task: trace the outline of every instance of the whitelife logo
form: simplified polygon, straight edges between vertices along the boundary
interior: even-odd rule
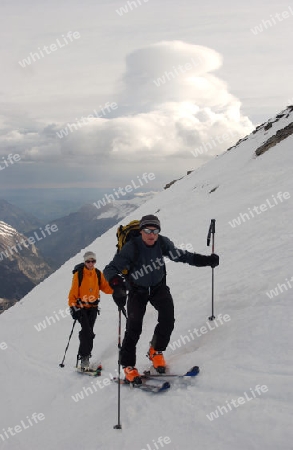
[[[103,118],[104,117],[113,110],[116,110],[118,107],[117,103],[113,102],[110,105],[110,102],[106,102],[103,108],[100,104],[100,110],[98,111],[94,110],[92,114],[87,115],[89,116],[83,117],[83,116],[79,119],[75,118],[76,122],[71,123],[67,123],[67,126],[59,131],[56,132],[57,136],[61,139],[69,135],[69,132],[72,132],[79,129],[84,126],[92,123],[93,119],[99,118]]]
[[[285,10],[280,13],[276,12],[273,16],[271,14],[269,19],[263,19],[260,24],[251,29],[251,32],[255,35],[256,35],[264,31],[264,30],[272,27],[283,21],[285,19],[289,18],[293,16],[293,10],[291,6],[288,6],[288,10]]]
[[[242,405],[256,398],[258,397],[256,396],[261,396],[262,393],[266,393],[268,391],[268,387],[265,385],[259,386],[261,385],[256,385],[254,389],[250,388],[250,394],[247,394],[247,392],[244,392],[243,397],[242,396],[237,398],[238,399],[233,399],[230,401],[226,401],[226,407],[225,405],[221,406],[218,405],[216,410],[211,412],[211,413],[206,415],[206,416],[211,422],[215,419],[220,417],[219,413],[223,416],[224,414],[229,412],[233,410],[232,405],[235,409],[237,408],[241,405]],[[251,397],[248,395],[252,395]]]
[[[7,247],[4,251],[0,252],[0,261],[2,261],[4,257],[9,258],[10,255],[13,256],[13,250],[15,253],[19,253],[18,250],[23,250],[23,247],[28,248],[30,244],[31,245],[35,244],[36,242],[41,240],[45,238],[55,232],[59,230],[56,224],[52,224],[52,225],[47,224],[44,228],[46,229],[44,231],[41,227],[39,228],[40,232],[35,231],[33,236],[30,237],[26,239],[21,239],[20,241],[16,241],[15,245],[10,247]],[[42,235],[43,237],[39,236]]]
[[[205,326],[200,327],[200,329],[194,328],[194,331],[188,330],[189,336],[188,334],[184,335],[181,334],[179,339],[175,341],[172,342],[174,343],[169,343],[168,347],[170,347],[172,351],[181,348],[182,345],[185,345],[198,337],[200,337],[210,331],[214,330],[225,323],[230,321],[231,317],[227,314],[226,313],[223,317],[220,313],[215,320],[213,322],[207,321]],[[212,325],[213,323],[214,327]]]
[[[240,213],[238,217],[229,222],[230,226],[233,228],[240,225],[248,220],[255,217],[257,215],[255,214],[260,215],[260,214],[273,208],[279,204],[279,203],[283,203],[284,200],[288,200],[291,197],[289,192],[278,192],[277,196],[271,195],[272,199],[266,199],[266,202],[258,206],[254,206],[253,208],[248,208],[248,212],[246,213]]]
[[[120,186],[116,191],[115,187],[114,190],[113,188],[114,194],[107,194],[101,199],[96,202],[92,204],[98,209],[111,203],[118,199],[119,199],[120,195],[124,196],[130,193],[134,190],[132,189],[137,189],[143,186],[144,182],[147,185],[149,181],[153,181],[155,178],[155,174],[153,173],[144,173],[141,178],[137,175],[137,180],[131,180],[130,184],[125,186],[124,189]]]
[[[165,71],[163,75],[164,76],[159,77],[155,80],[153,80],[153,83],[158,87],[165,84],[168,81],[174,80],[177,77],[181,75],[186,73],[187,71],[192,70],[193,67],[197,67],[198,63],[192,58],[190,59],[191,63],[188,62],[183,65],[178,65],[177,67],[173,66],[171,71]]]
[[[122,16],[130,11],[132,11],[140,6],[144,3],[146,3],[150,0],[137,0],[135,1],[127,1],[127,3],[125,5],[121,7],[117,10],[116,11],[119,16]]]
[[[24,68],[39,60],[47,55],[49,55],[54,52],[60,48],[62,48],[68,45],[75,40],[80,38],[80,34],[79,32],[75,32],[69,31],[66,35],[62,35],[62,39],[56,39],[55,43],[50,44],[49,46],[45,46],[42,48],[38,47],[38,52],[33,53],[33,52],[30,53],[28,57],[23,59],[22,61],[18,61],[18,62],[22,68]]]
[[[10,154],[6,157],[2,157],[2,161],[0,161],[0,169],[1,171],[17,162],[18,162],[22,159],[21,158],[19,154]]]
[[[32,417],[26,416],[26,419],[20,421],[20,425],[16,425],[13,427],[9,427],[6,429],[3,428],[3,430],[0,434],[0,438],[2,439],[2,442],[6,442],[4,441],[7,440],[12,436],[14,436],[19,433],[28,428],[32,427],[45,419],[45,415],[42,413],[34,413],[30,416]]]
[[[285,291],[287,291],[293,287],[290,281],[293,282],[293,275],[290,279],[286,278],[286,284],[284,283],[280,284],[279,282],[278,285],[273,289],[272,289],[268,292],[265,294],[271,299],[272,299],[283,293]]]

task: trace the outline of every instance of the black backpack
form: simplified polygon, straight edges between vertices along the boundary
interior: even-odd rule
[[[73,274],[77,272],[78,272],[78,276],[79,286],[80,288],[82,281],[83,277],[83,273],[84,263],[78,263],[74,268],[72,272]],[[98,279],[99,287],[101,283],[101,273],[99,269],[95,268],[95,269]]]

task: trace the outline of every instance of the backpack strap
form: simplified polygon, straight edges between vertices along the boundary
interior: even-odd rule
[[[95,268],[96,273],[98,278],[98,283],[100,287],[101,284],[101,271],[99,269]]]
[[[84,265],[85,264],[81,265],[80,266],[78,269],[78,286],[80,287],[82,282],[83,276],[83,271]],[[95,269],[98,279],[99,287],[101,283],[101,273],[99,269],[95,268]]]
[[[81,267],[78,271],[78,286],[80,287],[82,282],[83,276],[83,267]]]

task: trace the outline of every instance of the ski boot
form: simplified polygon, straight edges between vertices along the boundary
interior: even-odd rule
[[[147,356],[152,362],[153,366],[158,373],[165,373],[166,371],[166,364],[162,351],[156,351],[151,345],[150,347]]]
[[[128,367],[124,367],[124,371],[125,377],[126,382],[136,384],[142,384],[141,376],[136,368],[131,366],[126,366]]]

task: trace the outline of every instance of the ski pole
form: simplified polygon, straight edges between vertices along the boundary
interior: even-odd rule
[[[207,240],[207,246],[211,245],[210,244],[211,236],[212,234],[212,253],[214,253],[214,244],[215,226],[215,219],[211,219],[211,221],[208,233]],[[212,266],[212,313],[209,319],[211,321],[215,319],[214,312],[214,269]]]
[[[121,340],[121,308],[119,308],[118,335],[118,381],[118,423],[112,428],[117,429],[122,429],[121,423],[120,420],[120,387],[121,389],[120,381],[120,372],[121,364],[120,360]],[[124,308],[123,314],[127,315],[126,314],[126,312]]]
[[[64,356],[62,361],[59,365],[62,369],[64,366],[65,356],[69,346],[70,340],[72,336],[73,332],[76,322],[76,320],[74,320],[74,321],[71,332],[69,338],[68,343],[65,350]]]

